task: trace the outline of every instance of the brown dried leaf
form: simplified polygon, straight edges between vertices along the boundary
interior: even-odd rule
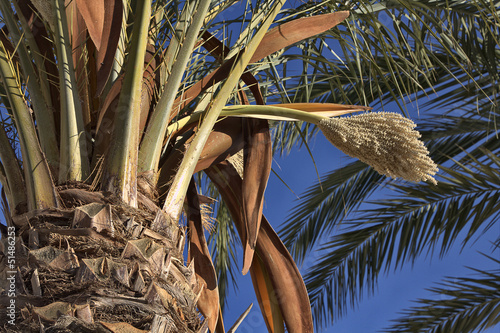
[[[202,35],[204,42],[203,46],[217,59],[222,63],[223,59],[228,55],[230,48],[225,45],[206,30]],[[264,103],[263,97],[259,87],[259,84],[254,75],[248,72],[244,72],[242,75],[242,79],[244,83],[248,86],[254,97],[257,105],[263,105]],[[243,89],[238,91],[243,92]]]
[[[204,285],[198,300],[197,304],[200,311],[207,320],[210,332],[215,332],[218,320],[219,308],[220,307],[216,273],[212,262],[211,257],[206,241],[202,224],[200,202],[194,181],[192,180],[189,186],[186,199],[187,203],[186,215],[187,215],[189,230],[189,245],[188,261],[191,262],[194,260],[194,271],[199,280]]]
[[[242,149],[243,147],[242,124],[241,119],[235,118],[227,118],[218,122],[217,122],[209,136],[200,156],[199,160],[195,169],[196,172],[203,170],[226,159],[226,158]]]
[[[257,255],[254,259],[250,268],[250,272],[255,291],[268,331],[273,333],[280,332],[284,332],[284,323],[281,311],[273,290],[272,284],[266,271],[261,259]]]
[[[271,139],[267,120],[243,118],[243,122],[245,147],[244,145],[244,165],[242,187],[242,204],[244,221],[248,238],[245,247],[243,274],[247,273],[252,261],[253,253],[257,240],[261,221],[264,198],[264,194],[271,169],[272,163],[272,152]]]
[[[174,106],[173,106],[169,121],[171,121],[178,113],[181,110],[204,91],[215,84],[225,79],[233,67],[233,66],[237,59],[237,56],[235,56],[225,62],[217,69],[207,75],[188,89],[179,97],[174,102]],[[205,33],[201,34],[205,41],[203,45],[212,55],[221,61],[227,55],[229,48],[225,47],[223,43],[206,31]],[[242,73],[242,79],[254,96],[257,104],[263,105],[264,101],[260,90],[258,82],[254,76],[248,72]]]
[[[227,78],[227,76],[230,72],[233,67],[237,57],[233,57],[224,63],[217,69],[205,76],[199,81],[194,84],[175,100],[172,109],[170,116],[169,123],[177,114],[181,110],[198,96],[204,91],[212,86],[217,83]]]
[[[205,172],[218,189],[229,210],[241,240],[242,244],[247,244],[247,237],[245,224],[243,219],[242,208],[242,198],[241,177],[233,166],[228,161],[224,161],[205,170]]]
[[[257,255],[262,261],[262,267],[268,274],[275,292],[288,332],[297,333],[313,332],[312,315],[307,291],[299,271],[288,251],[270,225],[263,215],[255,249]],[[246,242],[245,226],[241,212],[242,179],[232,165],[225,161],[206,170],[207,174],[219,190],[224,201],[228,207],[243,244]]]
[[[288,332],[293,333],[306,333],[313,332],[313,325],[311,308],[307,291],[301,275],[291,256],[265,217],[263,215],[259,236],[256,247],[256,254],[262,259],[263,265],[271,281],[279,303]]]
[[[103,33],[105,16],[106,14],[106,2],[114,2],[112,1],[86,0],[76,0],[76,5],[84,20],[88,30],[90,37],[93,41],[97,49],[99,50],[101,45],[101,40]]]
[[[346,19],[349,15],[349,11],[341,11],[333,13],[301,18],[285,23],[274,28],[267,32],[251,59],[250,63],[256,62],[273,53],[293,44],[324,32],[332,28]]]
[[[95,0],[76,0],[78,9],[84,19],[91,39],[96,47],[97,53],[97,60],[96,64],[97,76],[97,94],[101,93],[108,78],[113,65],[113,61],[116,51],[120,36],[123,14],[123,2],[120,0],[111,0],[107,1]]]

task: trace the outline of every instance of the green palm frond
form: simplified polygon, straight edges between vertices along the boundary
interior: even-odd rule
[[[284,52],[280,58],[272,58],[259,68],[271,79],[268,85],[264,85],[270,100],[301,102],[323,102],[370,105],[384,108],[389,102],[395,102],[403,113],[407,113],[408,101],[415,101],[422,108],[469,108],[471,104],[477,105],[478,110],[489,110],[498,98],[498,64],[500,60],[500,45],[498,20],[500,15],[499,2],[471,1],[417,1],[399,0],[385,1],[358,2],[352,9],[350,19],[339,28],[299,44],[302,54]],[[302,142],[300,136],[291,134],[298,129],[292,124],[283,124],[279,130],[285,130],[287,141],[275,139],[276,150],[286,152],[293,146]],[[326,12],[349,5],[342,0],[319,7],[309,3],[296,9],[300,16],[319,11]],[[301,128],[306,138],[314,132],[314,128]]]
[[[214,232],[210,236],[208,240],[214,260],[214,267],[217,274],[221,308],[224,310],[230,293],[229,287],[231,282],[234,289],[238,288],[236,283],[239,272],[237,257],[237,250],[239,241],[238,236],[233,224],[228,210],[225,204],[221,200],[221,204],[217,212],[216,220],[217,222]]]
[[[464,235],[462,246],[475,239],[491,228],[500,215],[500,186],[500,159],[494,154],[488,151],[483,151],[488,160],[481,162],[473,158],[473,163],[467,166],[457,162],[457,168],[442,168],[447,175],[442,176],[443,180],[435,187],[424,185],[394,185],[395,199],[376,201],[377,208],[363,211],[364,215],[357,220],[348,222],[339,234],[332,236],[330,241],[320,247],[321,258],[306,274],[305,279],[310,295],[314,313],[318,320],[328,318],[325,313],[341,315],[347,304],[355,305],[364,289],[372,293],[380,272],[393,266],[398,267],[424,253],[432,253],[438,249],[442,257],[448,251],[460,234]]]
[[[395,321],[394,325],[386,330],[390,332],[477,332],[496,325],[500,322],[500,270],[496,269],[488,271],[471,269],[477,276],[468,278],[461,277],[455,278],[447,278],[438,286],[429,290],[441,299],[421,299],[417,301],[418,305],[404,311],[403,316]],[[489,257],[493,266],[500,266],[500,260]]]

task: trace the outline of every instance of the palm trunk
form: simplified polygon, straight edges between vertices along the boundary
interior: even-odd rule
[[[193,266],[187,267],[183,265],[184,230],[177,225],[167,225],[162,213],[157,213],[151,200],[140,194],[140,210],[121,204],[117,198],[88,190],[88,185],[78,184],[78,186],[59,188],[59,195],[67,208],[40,210],[14,217],[3,240],[0,274],[1,301],[0,320],[6,332],[198,332],[206,330],[206,324],[202,322],[196,308],[196,303],[201,287],[197,281]]]

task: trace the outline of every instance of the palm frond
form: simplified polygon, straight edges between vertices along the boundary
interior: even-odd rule
[[[290,100],[294,102],[305,101],[370,105],[383,108],[390,102],[396,103],[403,113],[407,112],[409,100],[418,107],[427,109],[444,108],[469,108],[471,104],[477,105],[478,110],[491,111],[496,107],[498,98],[498,84],[497,65],[500,60],[498,22],[500,2],[470,1],[419,1],[417,6],[412,0],[358,2],[350,8],[352,12],[349,21],[337,29],[333,29],[317,38],[308,40],[298,45],[303,53],[285,52],[279,57],[271,58],[256,69],[263,71],[270,80],[268,84],[263,83],[269,100],[284,102]],[[299,130],[294,124],[284,124],[279,127],[286,135],[287,141],[275,139],[278,151],[285,152],[302,141],[299,135],[293,133]],[[313,4],[305,4],[290,13],[305,15],[318,11],[322,13],[345,8],[347,4],[341,0],[318,7]],[[314,132],[312,128],[300,128],[306,138]]]
[[[237,255],[237,250],[239,242],[238,236],[226,205],[220,200],[220,205],[217,211],[216,221],[217,221],[214,232],[209,237],[208,242],[211,249],[212,257],[214,262],[214,266],[218,279],[218,283],[221,307],[224,312],[226,305],[230,291],[230,283],[233,287],[233,289],[237,289],[237,277],[239,273]]]
[[[386,332],[477,332],[496,325],[500,322],[500,270],[496,269],[488,271],[470,268],[478,276],[472,277],[447,278],[436,287],[429,290],[440,299],[421,299],[417,301],[418,305],[404,311],[402,315]],[[500,266],[500,260],[489,257],[493,266]]]
[[[354,221],[345,222],[346,226],[328,242],[319,248],[321,259],[306,274],[305,279],[310,295],[314,313],[319,322],[327,323],[325,314],[341,315],[348,304],[355,305],[365,288],[372,293],[381,272],[393,266],[398,267],[424,253],[432,253],[438,249],[441,256],[445,255],[460,234],[464,234],[462,247],[491,228],[500,215],[500,205],[497,201],[500,197],[500,158],[488,151],[483,152],[489,159],[483,162],[473,159],[474,163],[466,166],[459,162],[457,168],[442,168],[447,175],[442,176],[443,180],[435,187],[424,185],[394,185],[395,199],[372,202],[378,206],[374,209],[362,211],[363,216]]]

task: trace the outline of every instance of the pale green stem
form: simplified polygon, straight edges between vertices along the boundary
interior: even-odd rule
[[[318,124],[321,120],[329,118],[327,117],[308,112],[288,108],[265,105],[237,105],[235,106],[227,106],[223,108],[219,116],[220,117],[231,116],[252,117],[261,116],[262,118],[271,117],[278,117],[292,121],[303,121],[314,124]],[[171,124],[168,128],[168,133],[176,132],[188,125],[199,121],[206,115],[206,111],[199,111],[185,117]]]
[[[3,164],[6,181],[10,190],[9,206],[12,216],[15,212],[15,208],[22,203],[27,203],[26,190],[22,173],[22,171],[19,165],[18,160],[5,132],[5,131],[2,125],[0,131],[0,159]]]
[[[177,56],[162,95],[152,115],[147,129],[144,134],[139,153],[139,171],[143,172],[151,170],[156,173],[158,166],[170,114],[175,99],[185,71],[188,62],[191,57],[194,46],[198,38],[198,35],[211,2],[210,0],[201,0],[187,32],[181,48]]]
[[[32,117],[24,99],[24,95],[17,80],[13,66],[12,61],[4,47],[3,43],[0,43],[0,75],[10,104],[20,143],[23,165],[25,182],[27,191],[28,207],[30,210],[57,207],[58,203],[54,185],[52,180],[47,162],[43,155],[38,139]]]
[[[266,116],[284,118],[288,118],[291,120],[299,121],[303,121],[314,124],[318,124],[321,120],[329,118],[328,117],[309,112],[299,110],[295,109],[277,106],[267,105],[236,105],[234,106],[228,106],[223,108],[221,115],[230,116],[260,115],[264,117]]]
[[[166,198],[165,203],[163,208],[172,220],[176,221],[180,216],[187,189],[191,178],[204,146],[221,112],[232,92],[237,85],[251,58],[271,24],[285,2],[285,0],[277,0],[247,46],[241,53],[232,70],[221,89],[212,103],[209,107],[205,117],[198,130],[183,159]]]
[[[13,199],[7,179],[6,173],[4,168],[1,162],[0,163],[0,185],[2,188],[5,194],[7,201],[8,206],[9,204],[9,212],[11,217],[16,215],[17,213],[15,207],[13,207],[13,203],[15,202],[15,199]],[[7,226],[11,227],[12,226],[12,220],[9,218],[5,218]],[[5,210],[4,212],[4,216],[6,216],[7,212]]]
[[[151,12],[151,0],[137,1],[137,5],[133,27],[132,38],[128,56],[126,60],[124,81],[118,104],[114,121],[114,128],[108,153],[106,159],[102,185],[102,189],[118,194],[124,202],[132,206],[137,206],[137,166],[139,139],[139,125],[140,121],[142,81],[144,73],[144,61],[148,39],[148,35]]]
[[[46,71],[45,64],[45,60],[40,51],[37,44],[33,34],[26,20],[23,15],[19,15],[19,21],[20,21],[31,52],[29,53],[32,55],[38,74],[40,87],[45,101],[50,112],[50,116],[52,117],[52,123],[56,122],[53,116],[54,112],[50,90],[49,83],[49,79]],[[17,1],[12,1],[15,7],[17,12],[20,13],[19,5]],[[57,156],[57,161],[59,161],[59,156]]]
[[[54,7],[56,14],[56,20],[55,24],[56,36],[55,44],[57,51],[57,62],[59,73],[59,78],[61,98],[61,133],[59,182],[65,182],[70,180],[77,181],[85,180],[89,173],[89,162],[87,154],[86,141],[86,134],[84,129],[83,120],[82,108],[79,96],[78,89],[71,52],[70,38],[65,8],[63,0],[53,0]]]
[[[165,77],[165,82],[167,81],[172,69],[174,62],[176,61],[177,55],[184,39],[189,26],[190,26],[192,16],[197,4],[197,0],[191,1],[186,1],[179,19],[174,30],[172,37],[165,54],[165,63],[167,75]]]
[[[12,217],[15,213],[14,209],[12,208],[15,201],[12,196],[8,182],[6,173],[0,159],[0,185],[2,188],[7,198],[7,202],[9,206],[9,212]],[[6,225],[10,226],[9,221],[9,219],[6,219],[8,224]]]
[[[57,170],[59,163],[59,152],[54,119],[51,104],[50,95],[43,94],[43,88],[48,88],[48,80],[45,71],[41,70],[37,73],[43,73],[45,77],[40,79],[36,73],[33,66],[32,59],[38,60],[35,65],[43,67],[43,62],[40,61],[40,55],[32,34],[24,17],[18,10],[18,17],[22,24],[25,38],[26,37],[31,50],[31,56],[29,55],[24,41],[21,36],[18,26],[10,9],[10,4],[1,0],[0,7],[6,24],[9,30],[9,35],[12,39],[13,44],[17,46],[16,49],[27,85],[30,97],[31,106],[35,114],[40,144],[49,164],[53,170]],[[15,2],[18,9],[17,2]]]
[[[104,99],[107,94],[113,85],[119,77],[124,63],[126,49],[127,31],[127,26],[128,10],[129,8],[127,4],[124,4],[123,9],[123,13],[122,26],[120,32],[120,36],[117,48],[115,54],[112,67],[109,78],[101,95]]]

